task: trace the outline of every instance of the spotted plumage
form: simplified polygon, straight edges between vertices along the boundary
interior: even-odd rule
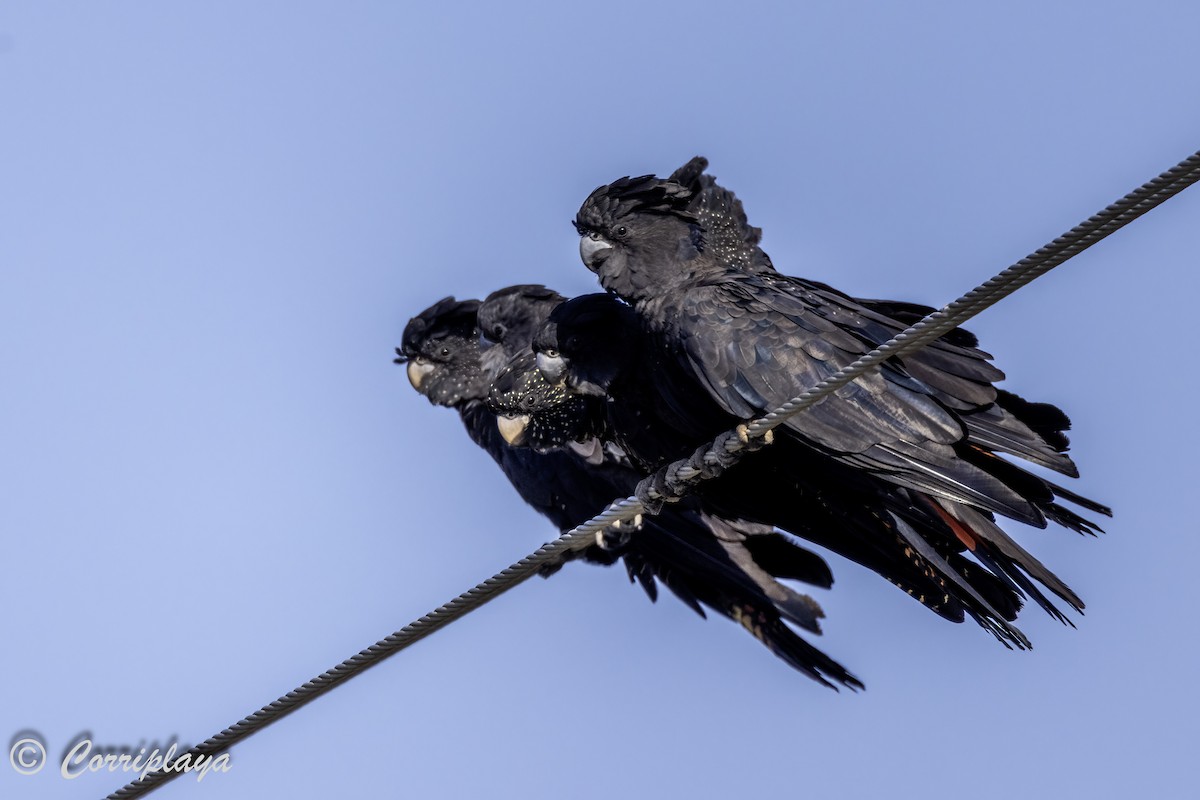
[[[529,331],[552,309],[556,297],[539,286],[506,289],[489,297],[485,315],[477,302],[445,299],[415,317],[406,328],[397,361],[407,364],[414,387],[436,404],[456,408],[474,441],[492,456],[523,498],[563,530],[576,526],[598,513],[612,500],[629,495],[640,476],[626,462],[601,448],[597,457],[571,447],[534,449],[507,443],[486,400],[506,350],[527,351]],[[584,551],[584,559],[606,565],[622,559],[629,574],[654,600],[659,582],[702,616],[706,607],[731,618],[749,608],[763,622],[751,633],[786,663],[824,685],[860,688],[862,683],[846,669],[791,630],[785,621],[817,634],[823,611],[813,599],[781,583],[779,578],[794,578],[827,587],[833,580],[825,562],[763,526],[751,522],[716,518],[689,504],[644,522],[636,533],[611,536]],[[499,339],[480,342],[481,318]]]
[[[531,350],[516,355],[493,382],[489,396],[489,406],[504,419],[520,419],[520,442],[511,442],[544,451],[578,444],[581,453],[596,436],[603,433],[603,400],[567,392],[566,386],[549,382],[536,367],[535,356]]]

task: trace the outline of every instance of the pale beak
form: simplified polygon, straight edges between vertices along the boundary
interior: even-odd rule
[[[588,269],[594,272],[598,270],[612,248],[610,243],[596,234],[589,233],[582,236],[580,240],[580,255],[583,262]]]
[[[527,426],[530,420],[530,415],[521,415],[516,417],[502,416],[497,416],[497,426],[501,435],[510,446],[518,446],[523,443]]]
[[[420,391],[421,384],[426,375],[434,370],[435,365],[431,363],[418,360],[411,360],[407,366],[407,374],[411,384],[415,390]]]
[[[559,384],[562,380],[566,366],[561,356],[551,356],[544,352],[538,352],[536,355],[536,366],[544,378],[551,384]]]

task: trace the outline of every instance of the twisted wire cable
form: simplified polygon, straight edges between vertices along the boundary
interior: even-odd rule
[[[615,501],[601,513],[457,597],[190,749],[175,761],[194,763],[198,757],[213,757],[362,672],[438,630],[533,576],[542,565],[553,562],[567,551],[585,548],[608,526],[646,512],[653,513],[661,503],[676,500],[702,480],[714,477],[746,454],[770,443],[773,429],[887,359],[919,349],[1200,180],[1200,150],[1173,167],[945,307],[933,313],[773,411],[715,439],[691,458],[672,463],[641,483],[638,495]],[[143,796],[183,773],[164,770],[150,773],[107,796],[106,800],[129,800]]]

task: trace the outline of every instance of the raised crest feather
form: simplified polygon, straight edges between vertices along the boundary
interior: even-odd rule
[[[580,232],[605,230],[613,221],[632,213],[644,213],[673,215],[693,223],[698,218],[687,209],[694,194],[691,188],[669,179],[665,180],[650,174],[636,177],[624,177],[612,183],[598,188],[591,193],[578,212],[574,225]]]

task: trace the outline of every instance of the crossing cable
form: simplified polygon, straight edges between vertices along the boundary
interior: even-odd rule
[[[624,521],[680,496],[700,481],[713,476],[745,454],[769,443],[771,430],[887,359],[919,349],[932,341],[1200,180],[1200,151],[938,311],[934,312],[885,343],[768,414],[714,440],[690,459],[675,462],[639,485],[639,495],[617,500],[594,518],[560,536],[504,570],[187,751],[174,763],[194,763],[200,757],[212,758],[381,661],[420,640],[533,576],[541,566],[553,562],[567,551],[581,549],[593,543],[596,535],[615,522]],[[184,773],[175,770],[152,772],[107,796],[106,800],[129,800],[142,796]]]

